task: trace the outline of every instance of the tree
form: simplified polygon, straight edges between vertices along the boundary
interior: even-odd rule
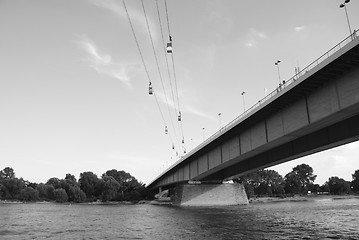
[[[71,186],[69,189],[68,193],[69,201],[72,201],[76,203],[80,203],[85,201],[86,199],[86,194],[81,190],[79,186]]]
[[[1,172],[0,170],[0,179],[11,179],[15,178],[15,173],[13,169],[9,167],[4,168]]]
[[[61,188],[61,186],[60,179],[55,177],[53,177],[49,179],[46,183],[46,185],[51,185],[56,189]]]
[[[128,193],[134,190],[137,190],[143,187],[143,185],[137,181],[137,179],[130,174],[124,171],[118,171],[114,169],[106,171],[102,176],[110,176],[114,178],[119,184],[120,186],[119,190],[121,194],[121,198],[124,199],[125,199],[125,193],[128,192]]]
[[[100,182],[96,174],[95,174],[91,172],[85,172],[80,174],[79,182],[80,188],[86,195],[86,196],[88,199],[92,199],[94,198],[96,194],[97,186]]]
[[[41,183],[37,185],[36,190],[37,190],[39,194],[39,198],[42,200],[55,200],[54,193],[54,187],[51,185],[49,185]]]
[[[115,197],[120,188],[120,184],[111,176],[103,176],[102,178],[104,182],[103,191],[101,196],[101,200],[104,202],[111,200]]]
[[[287,174],[286,175],[284,179],[285,179],[285,186],[284,188],[286,193],[297,194],[301,192],[301,182],[298,176],[295,172],[292,171]]]
[[[244,184],[245,190],[246,188],[247,195],[251,197],[252,194],[257,195],[268,195],[270,196],[275,195],[279,195],[284,193],[284,181],[282,176],[277,172],[273,170],[258,170],[258,171],[248,174],[242,177],[241,176],[241,180]]]
[[[20,179],[16,178],[7,178],[3,180],[2,179],[2,184],[7,190],[7,198],[12,199],[19,199],[20,197],[20,192],[25,186],[24,180],[21,177]]]
[[[37,201],[39,198],[39,192],[31,187],[27,187],[21,190],[21,200],[26,201]]]
[[[350,183],[341,178],[334,176],[335,177],[330,177],[327,183],[329,187],[331,195],[332,194],[338,195],[343,194],[348,194],[350,191]]]
[[[7,189],[4,185],[0,183],[0,199],[4,199],[8,198],[9,194]]]
[[[325,182],[324,184],[319,187],[319,191],[325,193],[329,193],[330,192],[330,188],[328,184],[328,182]]]
[[[64,189],[60,188],[56,189],[55,188],[54,193],[56,202],[57,202],[61,203],[66,202],[68,201],[68,197],[66,191]]]
[[[300,164],[302,165],[297,165],[297,166],[293,168],[293,172],[296,173],[301,185],[301,191],[302,193],[306,193],[307,191],[307,187],[308,185],[313,183],[315,180],[317,176],[313,174],[313,168],[306,164]]]
[[[67,173],[69,174],[66,174],[65,179],[66,180],[70,182],[72,182],[76,183],[77,181],[75,176],[71,174]]]
[[[352,178],[351,187],[353,191],[358,192],[359,192],[359,170],[357,170],[353,173],[355,174],[352,174]]]

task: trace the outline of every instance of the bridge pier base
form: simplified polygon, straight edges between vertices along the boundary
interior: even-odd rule
[[[248,204],[248,199],[243,184],[237,183],[232,183],[228,184],[192,184],[178,185],[175,190],[175,194],[173,198],[173,205],[178,206],[222,206],[237,205]]]

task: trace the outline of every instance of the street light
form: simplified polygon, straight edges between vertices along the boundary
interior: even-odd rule
[[[221,131],[222,126],[221,125],[221,113],[218,113],[219,121],[219,125]]]
[[[202,130],[203,138],[203,142],[204,140],[204,132],[205,128],[203,126]]]
[[[241,94],[243,98],[243,103],[244,113],[245,111],[245,98],[244,97],[245,93],[244,90]]]
[[[347,4],[351,1],[349,0],[345,0],[345,2],[339,5],[341,6],[338,7],[342,8],[346,9],[345,10],[347,20],[350,33],[351,36],[352,33],[349,20],[347,11],[346,7],[346,3]]]
[[[279,80],[279,84],[281,84],[281,80],[279,68],[279,63],[282,61],[278,60],[275,62],[275,64],[277,67]]]

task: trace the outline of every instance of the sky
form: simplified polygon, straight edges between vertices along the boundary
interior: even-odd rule
[[[0,169],[12,166],[17,176],[33,182],[46,182],[50,177],[64,178],[68,172],[78,178],[81,172],[91,171],[100,176],[109,169],[125,170],[144,183],[149,183],[162,171],[180,157],[227,124],[275,88],[278,82],[278,69],[274,64],[278,59],[281,81],[293,76],[295,67],[303,68],[349,35],[349,29],[344,9],[339,7],[343,0],[275,0],[271,1],[205,0],[143,0],[125,0],[126,10],[122,0],[0,0],[0,125]],[[359,142],[349,144],[271,167],[283,176],[298,164],[305,163],[311,166],[317,176],[316,183],[322,184],[332,175],[351,181],[351,176],[359,167]],[[359,1],[352,1],[346,5],[352,31],[359,28]],[[173,54],[165,54],[165,45],[169,40],[169,33],[172,37]],[[155,94],[148,95],[150,80]],[[182,122],[176,121],[180,110]],[[170,133],[165,135],[165,125]]]

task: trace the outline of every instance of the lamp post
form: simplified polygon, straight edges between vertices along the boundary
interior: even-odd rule
[[[277,67],[278,72],[279,84],[281,84],[281,80],[279,68],[279,63],[282,61],[278,60],[275,62],[275,64]]]
[[[245,101],[244,94],[245,96],[245,92],[244,90],[241,94],[243,99],[243,106],[244,110],[243,110],[245,113]]]
[[[222,126],[221,125],[221,113],[218,113],[219,121],[219,125],[221,131]]]
[[[346,9],[345,10],[347,20],[350,33],[351,36],[352,32],[351,29],[348,15],[346,7],[346,3],[347,4],[351,1],[349,0],[345,0],[345,2],[339,5],[341,6],[338,7],[342,8]]]
[[[203,127],[202,129],[203,141],[204,143],[204,134],[205,128]]]

